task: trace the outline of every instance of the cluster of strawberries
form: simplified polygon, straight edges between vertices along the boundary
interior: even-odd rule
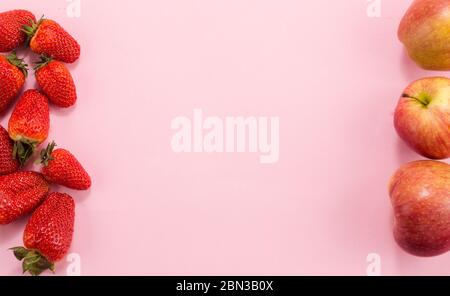
[[[36,63],[35,72],[36,81],[41,90],[34,89],[25,91],[15,106],[9,121],[8,131],[0,126],[0,225],[10,224],[20,218],[32,213],[24,232],[23,240],[25,247],[12,248],[16,258],[23,262],[23,271],[37,276],[47,269],[54,271],[54,263],[62,259],[68,251],[72,241],[75,213],[75,203],[70,195],[56,192],[50,193],[50,184],[55,184],[78,190],[88,190],[91,185],[91,178],[76,158],[67,150],[55,148],[54,142],[41,152],[39,162],[42,166],[41,172],[21,171],[36,150],[48,137],[50,126],[50,114],[49,102],[56,106],[65,108],[73,106],[77,99],[76,88],[71,75],[64,63],[73,63],[80,57],[80,47],[76,40],[54,21],[42,18],[39,22],[31,12],[22,9],[0,13],[0,52],[12,52],[6,57],[0,55],[0,113],[4,113],[20,93],[27,77],[28,65],[16,55],[15,50],[24,44],[30,47],[33,52],[41,56],[40,61]]]

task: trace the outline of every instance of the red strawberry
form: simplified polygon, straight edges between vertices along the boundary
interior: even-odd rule
[[[52,103],[60,107],[66,108],[74,105],[77,99],[76,88],[72,77],[68,69],[62,62],[56,61],[51,58],[44,56],[42,56],[40,61],[35,68],[36,72],[35,73],[37,81],[39,85]]]
[[[0,225],[6,225],[28,214],[32,211],[44,200],[48,193],[49,189],[49,185],[45,179],[41,174],[33,172],[18,172],[12,174],[0,177]]]
[[[36,90],[28,90],[22,95],[13,112],[9,121],[9,135],[15,142],[13,154],[14,154],[14,158],[18,159],[20,164],[23,166],[32,155],[35,149],[43,142],[47,139],[49,132],[50,124],[50,120],[48,100],[46,96]]]
[[[49,182],[61,185],[76,190],[88,190],[91,186],[91,178],[79,162],[69,151],[62,149],[53,150],[56,145],[54,142],[48,145],[47,149],[41,151],[41,163],[43,164],[42,173]]]
[[[13,149],[14,143],[10,138],[8,132],[0,125],[0,175],[9,174],[15,172],[19,169],[19,164],[17,160],[13,158]]]
[[[16,258],[21,261],[23,260],[23,272],[28,272],[33,275],[37,276],[47,269],[54,271],[54,263],[61,260],[67,253],[71,245],[74,230],[75,208],[75,203],[70,195],[59,193],[51,193],[46,200],[34,213],[31,217],[25,229],[23,238],[25,247],[18,247],[12,249]]]
[[[24,10],[13,10],[6,12],[0,13],[0,52],[8,52],[13,50],[17,48],[26,41],[27,36],[22,30],[24,25],[31,25],[36,22],[36,18],[31,12]]]
[[[44,54],[62,62],[71,63],[75,62],[80,57],[80,46],[74,38],[62,28],[59,24],[52,20],[42,19],[37,22],[35,22],[30,26],[24,26],[24,30],[28,37],[30,47],[36,54]]]
[[[13,51],[8,57],[0,56],[0,113],[3,113],[9,106],[19,93],[25,82],[27,74],[27,66],[22,59],[19,59]]]

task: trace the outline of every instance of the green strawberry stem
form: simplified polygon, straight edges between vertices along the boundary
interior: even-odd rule
[[[34,69],[36,73],[39,69],[40,69],[44,67],[52,61],[54,60],[50,57],[44,54],[40,56],[40,61],[35,62],[35,66]]]
[[[15,51],[12,51],[7,57],[7,61],[8,59],[9,63],[18,68],[22,71],[26,78],[28,75],[28,66],[24,61],[24,59],[22,59],[18,58]]]
[[[42,150],[40,154],[40,160],[38,160],[40,164],[43,164],[44,166],[48,166],[50,161],[54,159],[52,156],[53,151],[56,146],[57,146],[55,142],[53,140],[52,142],[48,144],[47,148]]]
[[[30,250],[23,247],[16,247],[9,249],[13,251],[14,255],[18,260],[22,262],[23,273],[29,272],[32,276],[38,276],[44,272],[44,271],[49,270],[53,272],[55,271],[55,267],[54,263],[45,258],[39,251],[35,250]]]
[[[26,44],[29,45],[31,40],[34,36],[39,28],[39,27],[44,20],[45,20],[44,16],[42,16],[39,21],[36,22],[32,21],[30,25],[24,25],[22,28],[22,30],[27,36]]]
[[[18,160],[21,167],[25,166],[25,165],[30,158],[31,158],[39,143],[34,141],[26,140],[19,140],[14,143],[13,152],[13,158]]]

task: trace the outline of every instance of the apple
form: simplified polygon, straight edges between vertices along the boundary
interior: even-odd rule
[[[398,34],[400,40],[405,46],[410,57],[421,67],[428,70],[450,70],[450,0],[415,0],[403,18],[399,27]]]
[[[445,159],[450,157],[450,79],[443,77],[432,77],[418,80],[414,82],[405,89],[396,109],[394,119],[395,123],[395,127],[399,135],[410,147],[423,156],[432,159]]]
[[[428,160],[426,161],[419,161],[410,163],[400,168],[391,181],[389,190],[392,204],[395,214],[395,218],[394,235],[397,242],[404,250],[413,255],[424,257],[428,257],[440,255],[450,250],[450,165],[442,162]]]

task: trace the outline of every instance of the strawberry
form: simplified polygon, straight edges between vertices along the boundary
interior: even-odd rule
[[[53,150],[56,145],[53,141],[47,148],[41,151],[41,163],[43,164],[42,173],[49,182],[53,183],[77,190],[88,190],[91,186],[91,178],[79,162],[69,151],[62,149]]]
[[[19,169],[19,164],[17,160],[13,158],[13,149],[14,143],[10,138],[8,132],[0,125],[0,175],[9,174],[15,172]]]
[[[22,30],[24,25],[31,25],[36,22],[36,18],[31,12],[24,10],[13,10],[1,13],[0,14],[0,52],[8,52],[13,50],[17,48],[26,41],[27,36]]]
[[[25,82],[27,75],[27,66],[22,59],[19,59],[14,52],[6,57],[0,55],[0,113],[3,113],[9,106],[19,93]]]
[[[31,217],[26,226],[23,239],[25,247],[20,247],[12,248],[15,256],[19,261],[23,261],[23,272],[28,272],[32,275],[37,276],[48,269],[54,272],[54,264],[65,256],[70,248],[73,236],[74,229],[75,209],[75,203],[70,195],[59,193],[51,193],[46,200],[34,213]]]
[[[0,225],[6,225],[28,214],[36,208],[46,197],[49,191],[49,184],[41,174],[33,172],[17,172],[12,174],[0,177]]]
[[[53,59],[43,55],[35,68],[35,74],[37,82],[47,96],[50,102],[60,107],[66,108],[74,105],[77,99],[76,88],[72,77],[66,66],[61,62],[53,60]]]
[[[15,142],[13,153],[14,158],[18,159],[21,166],[24,166],[27,161],[32,155],[36,148],[47,139],[49,133],[50,121],[48,98],[37,90],[27,90],[19,100],[13,112],[9,121],[9,135]]]
[[[59,24],[52,20],[41,18],[37,23],[35,22],[29,26],[24,26],[23,28],[28,37],[28,39],[31,50],[38,54],[44,54],[62,62],[71,63],[75,62],[80,57],[80,46],[74,38],[62,28]]]

